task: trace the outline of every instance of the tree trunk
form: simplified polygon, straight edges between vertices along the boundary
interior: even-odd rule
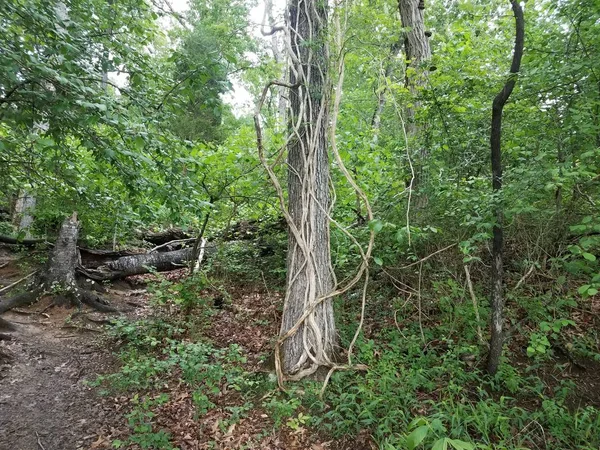
[[[425,168],[428,152],[424,144],[417,141],[424,130],[424,126],[420,125],[416,117],[416,112],[421,108],[420,93],[427,83],[429,68],[424,65],[431,59],[431,53],[428,36],[425,31],[424,20],[424,0],[399,0],[399,9],[402,26],[405,30],[404,37],[404,44],[407,63],[405,83],[412,96],[412,105],[405,109],[405,117],[407,137],[411,146],[416,145],[420,148],[414,153],[417,159],[414,164],[415,170],[411,188],[415,188],[421,185],[426,176]],[[415,203],[416,207],[424,206],[426,198],[421,196]]]
[[[148,273],[151,271],[161,272],[174,270],[178,268],[185,268],[192,256],[193,248],[184,248],[184,249],[168,252],[157,252],[146,254],[141,254],[122,257],[114,261],[108,263],[104,266],[99,268],[98,274],[101,279],[106,280],[113,280],[123,278],[129,276]]]
[[[493,191],[496,197],[495,215],[496,219],[493,229],[492,261],[491,276],[492,283],[491,292],[491,305],[492,309],[490,351],[488,357],[487,370],[493,376],[497,371],[502,353],[503,341],[503,310],[504,306],[503,283],[503,227],[504,215],[500,196],[502,185],[501,138],[503,108],[511,94],[516,83],[516,75],[519,73],[524,44],[524,23],[523,12],[518,0],[511,0],[512,7],[516,24],[516,34],[512,64],[510,70],[510,75],[502,90],[494,98],[492,110],[491,136],[490,138]]]
[[[58,303],[71,302],[75,300],[77,288],[75,277],[75,273],[79,260],[79,254],[77,245],[77,241],[79,234],[79,223],[75,212],[71,217],[66,219],[61,226],[58,237],[44,271],[40,278],[42,290],[53,293],[57,293]]]
[[[23,189],[20,193],[15,205],[15,209],[13,217],[13,223],[15,231],[18,233],[25,232],[25,238],[28,239],[31,237],[30,229],[33,224],[33,218],[32,214],[36,205],[36,198]]]
[[[291,0],[289,7],[290,46],[291,52],[290,84],[295,86],[290,92],[290,126],[293,136],[288,145],[288,166],[289,232],[287,263],[287,287],[280,333],[282,340],[282,370],[288,377],[297,379],[315,373],[319,367],[330,365],[333,359],[336,342],[336,332],[331,298],[322,299],[334,289],[334,279],[330,255],[329,213],[330,205],[329,182],[329,164],[327,150],[328,105],[329,97],[327,74],[328,64],[326,25],[327,19],[326,2],[315,0]]]
[[[62,225],[55,245],[45,266],[41,273],[29,286],[27,291],[0,303],[0,314],[16,307],[30,304],[47,295],[53,296],[55,304],[64,305],[79,306],[84,303],[102,311],[111,312],[116,310],[108,306],[96,295],[88,291],[80,289],[76,282],[76,270],[79,260],[77,241],[79,230],[79,225],[76,212],[65,220]]]
[[[170,228],[157,232],[145,232],[141,235],[142,239],[153,244],[158,245],[162,245],[171,242],[171,241],[192,238],[192,236],[186,232],[178,228]]]
[[[399,9],[402,27],[406,30],[404,36],[404,42],[407,65],[406,79],[405,82],[415,100],[412,107],[407,108],[407,113],[408,131],[415,134],[418,129],[414,120],[415,112],[420,107],[419,92],[427,83],[429,67],[424,67],[424,64],[430,60],[431,54],[429,39],[425,31],[423,9],[424,11],[424,4],[423,0],[399,0]]]
[[[271,40],[271,49],[274,59],[277,64],[282,64],[286,61],[283,53],[280,49],[280,42],[278,36],[277,30],[281,30],[281,27],[276,26],[273,10],[273,0],[265,0],[265,18],[270,28],[269,33],[264,33],[266,36],[270,34]],[[276,93],[277,108],[276,110],[277,126],[279,130],[280,124],[284,125],[285,123],[287,105],[285,93],[285,88],[279,85],[276,89],[277,95]]]

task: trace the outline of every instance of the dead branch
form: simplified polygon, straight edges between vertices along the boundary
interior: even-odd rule
[[[0,289],[0,293],[7,291],[13,287],[28,279],[34,275],[38,273],[37,269],[36,271],[33,272],[23,277],[9,285]]]

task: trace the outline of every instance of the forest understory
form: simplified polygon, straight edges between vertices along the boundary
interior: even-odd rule
[[[100,312],[85,306],[76,309],[53,305],[51,296],[3,315],[17,329],[2,333],[0,381],[0,449],[212,449],[375,449],[393,438],[396,448],[411,448],[397,417],[422,417],[413,430],[423,426],[439,437],[441,421],[456,422],[472,440],[499,444],[501,448],[569,448],[564,426],[574,427],[571,436],[578,436],[592,447],[600,438],[597,427],[600,404],[600,360],[573,347],[596,332],[600,319],[600,297],[593,297],[585,309],[573,303],[562,311],[561,318],[572,322],[568,332],[550,339],[546,355],[532,359],[530,330],[535,328],[524,309],[512,318],[519,328],[511,331],[501,373],[493,379],[485,376],[485,348],[471,345],[474,330],[462,316],[473,308],[465,279],[462,287],[451,283],[421,292],[421,306],[411,295],[398,297],[397,282],[409,290],[416,272],[401,281],[385,271],[376,274],[373,283],[379,294],[370,300],[356,359],[368,366],[368,373],[350,372],[335,374],[321,399],[322,380],[288,385],[286,393],[278,390],[273,363],[273,345],[281,319],[281,303],[285,285],[275,278],[239,272],[252,260],[247,245],[227,251],[210,264],[211,276],[205,271],[190,277],[188,268],[135,276],[106,284],[105,297],[118,312]],[[0,281],[6,286],[18,280],[41,264],[24,247],[7,246],[0,250]],[[336,315],[351,324],[359,310],[351,303],[336,305]],[[545,279],[534,272],[527,275],[529,287],[542,288]],[[426,298],[433,293],[449,309],[440,308]],[[441,253],[436,256],[448,265],[454,257]],[[455,439],[465,450],[469,443]],[[471,328],[465,340],[464,327]]]
[[[133,450],[275,449],[288,450],[599,450],[600,442],[600,57],[600,1],[593,0],[3,0],[0,10],[0,450],[128,449]]]

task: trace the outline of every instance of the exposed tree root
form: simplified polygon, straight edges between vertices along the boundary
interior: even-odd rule
[[[54,295],[53,304],[60,306],[74,306],[79,307],[84,304],[98,311],[108,313],[120,312],[120,310],[107,304],[100,296],[88,290],[78,289],[74,291]],[[38,289],[36,290],[19,294],[1,303],[0,304],[0,314],[4,313],[12,309],[23,306],[27,306],[35,302],[44,296],[47,293]],[[4,319],[0,318],[0,330],[15,330],[14,326],[9,322]]]
[[[9,322],[4,319],[0,318],[0,330],[7,331],[14,331],[17,329],[16,328],[13,324]]]
[[[80,296],[82,303],[83,303],[101,312],[109,312],[107,313],[116,312],[120,312],[120,310],[107,304],[97,295],[92,292],[88,291],[80,291]]]
[[[5,301],[0,304],[0,314],[8,311],[14,308],[23,306],[27,306],[35,302],[39,297],[41,293],[38,289],[33,291],[25,292],[12,297]]]

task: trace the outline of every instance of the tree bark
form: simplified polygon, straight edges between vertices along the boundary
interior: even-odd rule
[[[64,303],[71,302],[75,299],[77,292],[77,287],[75,277],[75,271],[79,261],[79,254],[77,245],[77,241],[79,234],[79,223],[75,212],[71,217],[66,219],[61,226],[57,240],[51,253],[45,269],[40,278],[42,290],[48,292],[59,293],[57,297],[59,299],[58,303]]]
[[[185,239],[193,237],[186,232],[178,228],[169,228],[158,232],[146,232],[141,235],[142,239],[153,244],[157,245],[161,245],[176,240],[180,240]]]
[[[491,152],[492,180],[493,191],[496,197],[500,197],[502,185],[501,137],[503,108],[514,88],[520,67],[524,46],[524,22],[523,11],[518,0],[510,0],[516,24],[516,33],[513,56],[509,77],[502,89],[493,100],[490,142]],[[488,356],[487,369],[492,376],[497,372],[502,351],[503,343],[503,311],[504,307],[503,278],[503,226],[504,216],[501,198],[496,198],[495,215],[496,220],[493,229],[492,263],[491,274],[492,285],[491,290],[491,330],[490,351]]]
[[[168,252],[157,252],[146,254],[141,254],[122,257],[114,261],[109,262],[104,266],[100,267],[94,274],[96,277],[88,273],[92,278],[102,280],[114,280],[130,276],[148,273],[151,271],[161,272],[174,270],[178,268],[186,267],[192,255],[193,248],[184,248],[184,249]]]
[[[27,291],[12,297],[0,303],[0,314],[16,307],[30,304],[47,295],[53,296],[55,303],[61,305],[79,306],[84,303],[102,311],[111,312],[116,310],[107,305],[96,295],[88,291],[80,289],[76,282],[76,270],[79,260],[77,242],[79,231],[79,223],[75,212],[73,215],[65,220],[62,225],[56,242],[44,269],[28,287]]]
[[[428,78],[429,67],[424,64],[431,59],[431,51],[428,37],[425,31],[424,20],[424,0],[399,0],[399,9],[402,27],[405,29],[404,36],[405,53],[407,62],[405,84],[412,96],[412,106],[405,108],[405,119],[407,136],[410,144],[416,144],[419,148],[416,154],[417,160],[414,165],[416,168],[414,178],[411,182],[413,189],[420,185],[426,176],[425,168],[428,152],[425,145],[417,141],[425,128],[418,123],[416,113],[421,107],[420,92],[426,85]],[[422,197],[417,200],[415,207],[423,206],[427,198]]]
[[[334,289],[334,278],[331,266],[329,221],[328,214],[330,207],[329,178],[329,165],[327,149],[327,130],[329,118],[328,65],[328,55],[326,41],[327,3],[316,0],[291,0],[288,11],[291,57],[290,84],[296,86],[290,90],[290,127],[293,137],[288,145],[288,172],[289,232],[287,263],[287,286],[280,335],[283,340],[281,359],[283,373],[289,377],[300,378],[316,372],[319,367],[330,365],[333,359],[336,342],[336,331],[331,297],[322,302],[322,298]]]
[[[25,190],[21,190],[15,205],[15,209],[13,219],[14,230],[18,233],[23,232],[25,233],[25,238],[28,239],[31,237],[31,227],[33,224],[33,218],[32,214],[36,205],[36,198],[30,194]]]

